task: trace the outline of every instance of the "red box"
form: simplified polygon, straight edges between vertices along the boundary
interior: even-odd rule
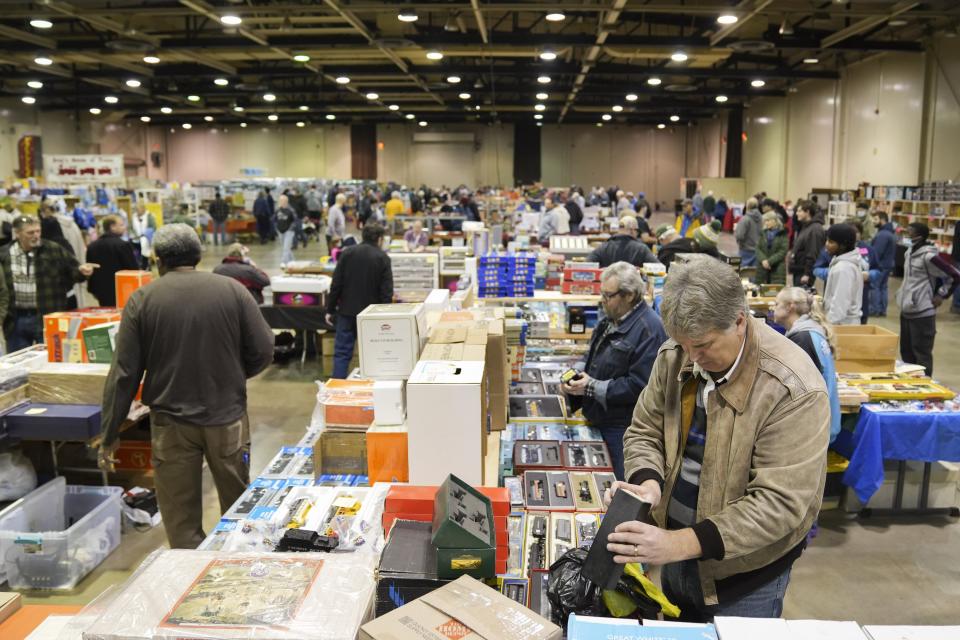
[[[114,455],[117,461],[115,466],[117,470],[145,471],[153,469],[152,464],[152,449],[151,442],[147,441],[120,441],[119,445]]]
[[[565,294],[580,295],[599,295],[601,291],[601,282],[578,282],[564,281],[562,291]]]
[[[432,517],[434,502],[438,486],[397,485],[390,488],[385,501],[384,514],[427,514]],[[479,492],[491,500],[493,513],[496,519],[505,518],[510,512],[510,498],[508,489],[499,487],[482,487],[474,487]]]
[[[83,330],[89,327],[121,320],[121,310],[114,308],[86,308],[82,310],[58,312],[48,314],[43,317],[44,334],[44,342],[48,350],[48,362],[58,362],[84,363],[89,362],[83,338]]]
[[[570,281],[579,283],[600,282],[602,269],[596,268],[565,268],[563,273],[565,281]]]

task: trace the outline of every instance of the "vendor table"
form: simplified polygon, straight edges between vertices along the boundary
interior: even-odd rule
[[[861,516],[880,515],[943,515],[960,516],[960,508],[927,508],[932,464],[936,461],[960,461],[960,412],[911,412],[878,410],[876,405],[865,404],[861,409],[860,417],[854,433],[842,432],[834,447],[851,460],[842,481],[854,490],[862,503],[866,504],[882,485],[884,475],[883,460],[899,460],[894,502],[891,509],[877,509],[867,508],[861,511]],[[904,508],[902,504],[906,473],[906,460],[916,460],[925,462],[918,508]]]
[[[261,305],[260,310],[265,320],[272,329],[293,329],[302,341],[303,347],[301,365],[305,363],[307,351],[309,346],[309,336],[314,335],[313,347],[317,348],[316,332],[325,332],[334,330],[325,320],[325,304],[318,306],[285,306]]]

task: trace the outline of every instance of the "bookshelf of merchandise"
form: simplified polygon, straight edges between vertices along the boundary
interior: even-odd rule
[[[960,202],[944,202],[905,200],[870,200],[871,211],[886,211],[897,228],[902,228],[913,222],[923,222],[929,226],[931,231],[930,240],[935,242],[941,251],[950,252],[952,248],[955,226],[960,220]],[[901,208],[899,212],[893,211],[897,207]]]

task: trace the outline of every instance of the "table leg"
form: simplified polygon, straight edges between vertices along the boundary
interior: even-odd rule
[[[898,462],[897,475],[893,505],[893,510],[898,510],[902,508],[903,496],[906,472],[906,460],[902,460]]]
[[[54,477],[59,477],[58,464],[58,459],[55,440],[50,442],[50,443]]]
[[[918,504],[917,508],[904,508],[902,503],[905,485],[906,467],[906,461],[898,461],[898,472],[892,508],[882,509],[863,508],[860,512],[860,517],[865,518],[873,517],[930,516],[946,515],[955,518],[960,516],[960,511],[957,507],[943,508],[928,508],[929,492],[929,486],[931,479],[932,462],[924,462],[924,471]]]

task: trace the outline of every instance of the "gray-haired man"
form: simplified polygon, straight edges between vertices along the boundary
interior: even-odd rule
[[[151,408],[152,452],[158,503],[171,548],[194,548],[206,537],[202,527],[202,465],[205,457],[216,485],[222,513],[240,497],[249,481],[248,441],[246,414],[246,380],[264,370],[272,360],[274,337],[251,294],[234,279],[195,270],[201,256],[201,246],[195,230],[184,224],[170,224],[159,229],[154,237],[154,250],[162,278],[134,292],[124,309],[117,339],[116,353],[105,387],[102,417],[103,440],[100,453],[100,465],[110,470],[119,430],[143,378],[143,403]]]
[[[626,474],[630,484],[617,483],[609,494],[619,489],[632,491],[654,505],[652,515],[658,526],[637,522],[623,523],[609,538],[608,549],[617,554],[617,562],[646,562],[662,566],[663,592],[681,609],[685,620],[705,620],[714,616],[779,617],[793,562],[799,557],[821,504],[830,421],[829,402],[822,376],[801,349],[759,320],[750,319],[738,274],[707,256],[690,255],[687,262],[673,264],[663,292],[662,317],[671,340],[662,347],[624,438]]]

